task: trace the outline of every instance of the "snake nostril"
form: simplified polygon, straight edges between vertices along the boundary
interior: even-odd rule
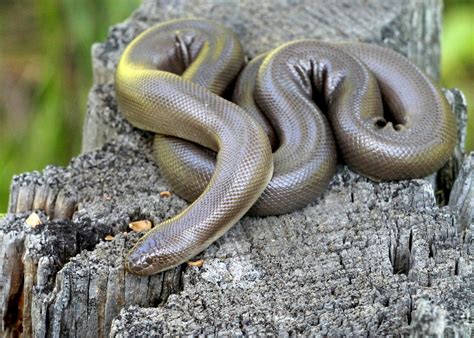
[[[394,128],[397,132],[398,131],[402,130],[403,126],[402,124],[396,124],[395,126],[394,124]]]

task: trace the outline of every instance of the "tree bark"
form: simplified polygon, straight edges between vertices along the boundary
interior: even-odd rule
[[[137,34],[155,23],[177,17],[205,17],[221,22],[238,33],[249,58],[286,42],[298,38],[367,41],[390,47],[406,55],[435,79],[439,76],[440,1],[339,1],[285,0],[256,2],[235,0],[215,1],[147,1],[125,22],[112,27],[105,42],[93,46],[94,85],[91,89],[83,139],[83,154],[73,159],[67,168],[49,166],[42,172],[27,173],[14,177],[11,188],[9,215],[0,222],[0,332],[9,337],[21,332],[26,336],[46,337],[73,336],[105,337],[152,336],[162,334],[295,334],[302,333],[324,335],[453,335],[470,336],[469,308],[472,297],[472,226],[474,222],[474,155],[464,156],[466,102],[458,89],[445,92],[459,121],[460,141],[453,158],[436,177],[408,181],[375,183],[340,166],[326,193],[314,203],[294,213],[277,217],[244,217],[235,227],[198,257],[205,261],[202,267],[183,266],[151,277],[135,277],[124,270],[124,255],[141,234],[127,232],[129,221],[147,219],[157,224],[182,210],[187,204],[177,196],[160,196],[160,192],[169,190],[151,156],[151,135],[133,128],[117,110],[113,82],[115,66],[123,49]],[[41,224],[28,221],[31,211],[35,209]],[[447,203],[450,191],[449,206],[439,206],[435,200]]]

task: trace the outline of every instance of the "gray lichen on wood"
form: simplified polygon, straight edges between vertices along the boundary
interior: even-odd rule
[[[12,335],[21,329],[26,336],[138,336],[160,334],[195,334],[310,333],[330,335],[431,334],[470,335],[469,308],[472,297],[472,232],[474,201],[474,154],[464,157],[462,145],[458,147],[453,158],[438,176],[436,191],[427,180],[375,183],[341,166],[324,196],[301,211],[278,217],[258,218],[246,217],[221,239],[199,256],[205,261],[202,268],[185,266],[150,277],[136,277],[125,272],[123,262],[125,253],[141,234],[126,233],[129,221],[146,219],[156,224],[182,210],[187,204],[177,196],[160,196],[160,192],[169,190],[151,156],[151,135],[137,130],[125,121],[117,111],[113,86],[114,67],[122,50],[138,33],[156,22],[176,17],[208,17],[224,23],[240,35],[250,57],[294,38],[313,37],[329,40],[355,39],[387,45],[407,55],[436,79],[439,68],[440,1],[419,1],[301,1],[285,0],[256,2],[236,1],[147,1],[126,22],[112,27],[105,43],[94,45],[93,52],[95,83],[90,93],[88,113],[84,130],[83,155],[73,159],[67,168],[49,166],[44,171],[17,176],[12,184],[9,216],[0,221],[0,331]],[[461,144],[465,135],[466,104],[460,91],[450,90],[445,92],[459,121]],[[31,212],[12,212],[40,208],[57,219],[51,220],[43,211],[36,211],[42,224],[32,226],[24,223]],[[449,207],[437,207],[434,192],[443,189],[445,200],[452,185]],[[453,180],[459,169],[460,174],[453,186]]]

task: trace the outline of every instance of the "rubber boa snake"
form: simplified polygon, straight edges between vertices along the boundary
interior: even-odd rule
[[[385,48],[363,43],[334,44],[310,40],[300,40],[287,43],[253,60],[244,69],[244,56],[238,37],[231,31],[216,23],[200,19],[183,20],[161,23],[143,32],[126,47],[117,66],[115,85],[119,107],[127,120],[137,127],[155,133],[154,154],[158,165],[176,193],[192,203],[178,215],[156,226],[138,241],[127,257],[126,267],[130,272],[141,275],[153,274],[181,264],[199,253],[221,236],[247,212],[257,215],[272,215],[291,212],[315,200],[325,189],[335,170],[337,151],[352,169],[375,180],[394,180],[424,177],[440,168],[449,158],[456,142],[456,126],[454,117],[442,93],[430,78],[404,57]],[[221,97],[239,73],[231,102]]]

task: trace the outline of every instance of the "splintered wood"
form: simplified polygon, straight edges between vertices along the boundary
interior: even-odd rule
[[[149,230],[152,228],[152,224],[151,221],[147,220],[139,220],[141,221],[137,221],[129,223],[129,228],[133,230],[135,232],[140,232]]]
[[[169,191],[164,191],[160,192],[159,196],[163,198],[167,198],[171,197],[171,192]]]
[[[29,217],[25,220],[26,225],[27,224],[33,228],[37,228],[38,226],[42,224],[42,222],[38,215],[34,212],[32,213],[31,213]]]
[[[204,260],[202,259],[198,259],[200,260],[192,261],[188,261],[187,263],[189,266],[202,267],[204,263]]]

